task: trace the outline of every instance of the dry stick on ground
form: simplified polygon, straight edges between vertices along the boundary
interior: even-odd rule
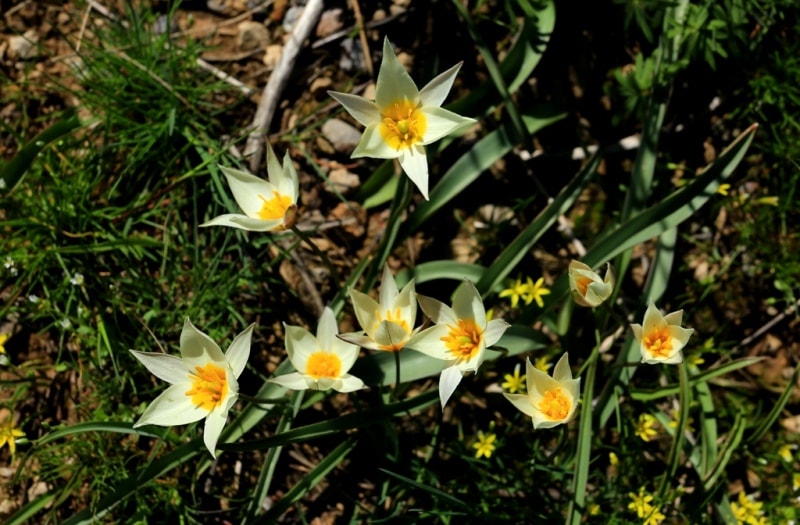
[[[264,138],[275,111],[279,97],[287,83],[301,46],[315,25],[322,11],[323,5],[323,0],[309,0],[294,28],[291,35],[284,48],[279,61],[275,69],[271,74],[263,92],[245,148],[244,155],[250,158],[250,170],[254,173],[258,172],[263,157],[264,145]]]
[[[351,0],[352,5],[359,33],[360,41],[362,46],[367,70],[371,77],[373,76],[374,68],[368,43],[365,28],[364,21],[358,0]]]

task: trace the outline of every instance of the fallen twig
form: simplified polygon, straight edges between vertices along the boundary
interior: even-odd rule
[[[275,69],[271,74],[263,92],[246,144],[244,155],[250,158],[250,169],[252,173],[257,173],[262,161],[264,148],[264,136],[275,111],[279,97],[287,82],[292,70],[301,46],[312,30],[321,14],[323,6],[322,0],[309,0],[295,26],[284,48],[279,61]]]

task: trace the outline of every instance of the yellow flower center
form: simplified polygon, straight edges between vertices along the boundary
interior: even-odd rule
[[[554,421],[565,419],[569,413],[572,405],[571,401],[559,386],[555,388],[545,392],[542,399],[538,402],[538,409],[549,419]]]
[[[652,354],[657,357],[664,358],[668,357],[672,349],[672,339],[667,326],[662,328],[655,328],[649,333],[644,335],[643,339],[643,343],[646,349]]]
[[[309,356],[306,366],[306,374],[317,380],[324,378],[334,379],[340,377],[341,373],[341,360],[336,354],[322,351],[318,351]]]
[[[283,219],[289,209],[292,205],[292,201],[290,197],[273,190],[272,198],[268,199],[264,196],[258,193],[258,198],[262,200],[263,203],[261,208],[256,214],[260,220],[268,220]]]
[[[584,276],[580,276],[576,278],[576,285],[577,289],[581,296],[585,296],[587,292],[588,287],[593,281],[589,278]]]
[[[396,308],[392,310],[386,310],[385,312],[377,311],[375,315],[377,321],[375,327],[376,331],[380,323],[384,321],[392,323],[402,328],[405,333],[409,334],[411,330],[406,320],[402,316],[401,308]],[[400,351],[404,346],[406,340],[402,340],[390,345],[381,345],[381,349],[387,351]]]
[[[398,150],[407,148],[416,143],[421,142],[427,126],[425,116],[406,98],[392,103],[383,109],[382,116],[382,122],[379,128],[380,133],[385,142],[394,149]]]
[[[448,325],[450,330],[447,336],[441,338],[448,350],[459,359],[468,360],[474,357],[479,350],[482,339],[482,331],[475,323],[472,319],[458,319],[458,326]]]
[[[228,386],[226,372],[222,367],[212,363],[202,366],[195,366],[196,373],[188,375],[193,385],[190,389],[185,392],[185,395],[191,397],[192,402],[197,406],[205,410],[210,411],[217,407],[227,395],[228,391]]]

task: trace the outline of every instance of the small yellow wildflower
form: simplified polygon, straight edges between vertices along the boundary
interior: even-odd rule
[[[527,293],[528,287],[527,283],[523,283],[521,279],[518,279],[507,288],[503,290],[499,293],[499,298],[510,297],[511,305],[512,308],[517,308],[520,298],[524,296]]]
[[[761,204],[774,206],[778,206],[779,200],[780,199],[776,196],[765,196],[767,197],[762,197],[757,199],[756,202],[757,204]]]
[[[525,384],[526,378],[520,374],[520,364],[518,363],[515,367],[513,374],[505,374],[504,377],[505,381],[501,385],[502,388],[512,394],[525,391]]]
[[[614,452],[610,452],[609,455],[609,461],[610,465],[615,467],[619,465],[619,461],[618,457]]]
[[[701,356],[701,354],[693,354],[686,357],[686,362],[690,367],[699,368],[699,365],[704,364],[704,360]]]
[[[635,434],[647,443],[658,435],[658,431],[654,428],[657,423],[656,418],[650,414],[644,413],[640,415],[636,424]]]
[[[778,454],[784,462],[789,463],[793,462],[793,450],[796,446],[793,444],[785,444],[779,447]]]
[[[534,367],[539,370],[543,372],[547,373],[552,366],[552,363],[550,363],[550,356],[541,356],[534,359]]]
[[[793,473],[792,478],[792,485],[793,491],[797,492],[799,488],[800,490],[800,473]]]
[[[600,514],[601,510],[601,508],[599,504],[593,503],[588,506],[588,514],[592,516],[596,516]]]
[[[750,498],[742,491],[739,494],[736,502],[731,503],[731,508],[737,521],[737,525],[767,525],[767,518],[763,516],[762,503]]]
[[[5,346],[6,341],[10,338],[9,334],[0,334],[0,354],[5,354],[6,352]]]
[[[676,410],[674,414],[674,418],[667,425],[672,429],[677,429],[680,416],[680,411]],[[686,430],[690,432],[694,432],[694,428],[692,427],[693,419],[692,417],[689,417],[687,421]]]
[[[727,183],[723,183],[718,187],[717,192],[719,194],[725,196],[727,196],[731,187],[731,184]]]
[[[534,284],[529,277],[526,284],[527,288],[524,299],[528,305],[530,302],[535,300],[537,304],[540,308],[544,306],[542,296],[550,294],[550,290],[544,286],[544,278],[540,277]]]
[[[493,433],[485,433],[482,431],[478,431],[477,436],[477,441],[473,444],[473,448],[476,449],[475,457],[479,458],[483,457],[490,458],[496,447],[495,443],[496,439],[496,435]]]
[[[634,493],[629,493],[629,497],[633,500],[629,503],[628,508],[636,513],[637,517],[643,519],[643,525],[658,525],[667,517],[650,503],[654,499],[652,495],[647,494],[644,490],[644,488],[640,488],[638,494]]]
[[[0,426],[0,449],[7,443],[12,455],[15,453],[16,445],[16,438],[25,436],[24,432],[16,428],[15,428],[12,417],[8,417]]]

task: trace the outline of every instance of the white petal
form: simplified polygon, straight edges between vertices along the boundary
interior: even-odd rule
[[[160,379],[172,384],[186,382],[190,373],[185,364],[181,359],[175,356],[161,353],[149,353],[133,350],[129,351],[153,374]]]
[[[225,214],[216,217],[200,225],[200,227],[217,226],[225,226],[250,231],[267,232],[275,229],[283,224],[283,219],[269,220],[256,219],[239,214]]]
[[[422,88],[419,93],[420,101],[423,106],[432,106],[437,107],[441,106],[452,88],[453,83],[462,63],[459,63],[438,75]]]
[[[639,324],[630,324],[630,327],[637,341],[641,341],[642,339],[642,326]]]
[[[237,335],[225,353],[225,357],[235,377],[239,377],[245,367],[249,357],[250,352],[252,333],[256,324],[250,324],[244,331]]]
[[[292,390],[307,390],[309,387],[305,376],[297,372],[291,373],[274,377],[267,380],[269,382],[275,383]]]
[[[497,343],[504,333],[511,325],[502,319],[494,319],[489,322],[483,335],[486,347],[490,347]]]
[[[161,426],[171,426],[182,425],[198,421],[207,416],[209,412],[195,405],[185,393],[192,386],[188,383],[180,383],[171,386],[156,398],[147,408],[138,421],[134,424],[134,428],[150,424]]]
[[[446,347],[441,338],[447,336],[449,332],[448,326],[443,324],[438,324],[422,331],[415,335],[407,342],[406,347],[412,349],[436,359],[446,360],[451,361],[457,359]]]
[[[376,316],[381,309],[379,304],[368,295],[351,287],[349,295],[354,308],[354,312],[361,327],[365,332],[371,336],[377,328],[378,320]]]
[[[249,217],[256,218],[263,205],[263,201],[259,196],[268,199],[272,198],[272,194],[277,188],[272,184],[258,177],[246,172],[222,166],[219,166],[226,177],[230,188],[236,201],[244,213]]]
[[[656,327],[662,327],[666,325],[666,321],[661,313],[651,300],[645,312],[643,323],[643,334],[647,335],[653,332]]]
[[[415,145],[400,151],[399,160],[401,166],[406,174],[417,187],[420,191],[425,199],[429,201],[429,191],[428,193],[429,177],[427,159],[423,146]]]
[[[422,138],[422,144],[426,145],[436,141],[443,137],[455,132],[461,128],[465,128],[475,123],[474,119],[461,116],[448,110],[438,107],[433,107],[423,106],[419,111],[423,114],[426,120],[426,125],[424,134]]]
[[[390,159],[397,158],[401,155],[401,151],[393,148],[386,142],[380,132],[379,128],[380,124],[376,123],[371,125],[366,128],[358,145],[351,155],[352,158],[368,157],[382,159]]]
[[[280,192],[289,196],[294,204],[296,204],[299,197],[299,178],[288,151],[284,154],[283,165],[283,170],[284,176]]]
[[[443,409],[457,387],[463,377],[460,370],[455,366],[451,366],[444,369],[440,375],[439,390],[440,401]]]
[[[510,401],[516,408],[529,417],[533,417],[535,410],[526,394],[513,394],[503,393],[504,397]]]
[[[406,321],[410,329],[414,328],[416,318],[417,306],[416,296],[414,286],[414,279],[407,283],[395,298],[392,305],[392,309],[400,309],[400,318]]]
[[[683,309],[667,314],[664,318],[667,323],[671,325],[680,325],[682,321]]]
[[[365,385],[362,380],[356,377],[349,374],[346,374],[341,377],[341,384],[334,388],[340,392],[346,393],[351,392],[365,388]]]
[[[204,442],[212,457],[216,458],[215,450],[217,442],[226,422],[227,416],[227,410],[220,409],[212,410],[206,418],[203,437]]]
[[[342,373],[349,371],[355,363],[360,353],[360,348],[356,345],[348,343],[336,337],[332,351],[341,359],[341,367]]]
[[[445,304],[437,300],[420,294],[416,294],[417,301],[425,314],[427,316],[437,325],[443,324],[446,325],[456,325],[458,320],[455,314],[451,308]]]
[[[319,348],[325,351],[330,352],[334,351],[334,342],[338,340],[338,324],[334,313],[330,308],[326,306],[323,311],[318,322],[317,329],[317,337]]]
[[[388,38],[384,38],[383,55],[376,86],[376,103],[379,109],[384,108],[395,102],[407,98],[415,106],[419,101],[419,92],[416,85],[397,58]]]
[[[385,264],[383,269],[382,278],[380,286],[379,299],[379,304],[383,310],[393,308],[395,300],[399,292],[395,279],[389,268],[388,264]]]
[[[289,359],[298,372],[305,373],[309,357],[320,349],[318,339],[303,327],[288,325],[284,324],[285,334],[285,343]]]
[[[355,332],[353,333],[341,334],[337,337],[353,345],[371,350],[383,350],[380,345],[368,336],[361,333]]]
[[[219,346],[208,336],[196,328],[187,317],[186,317],[180,338],[180,347],[181,357],[189,369],[194,369],[195,366],[204,366],[210,361],[220,366],[224,367],[227,362],[223,353]]]
[[[373,102],[362,97],[350,94],[332,91],[328,91],[329,95],[342,105],[349,114],[365,127],[381,121],[381,115],[377,105]]]
[[[284,177],[283,170],[277,157],[269,141],[266,141],[267,159],[267,172],[269,181],[274,187],[280,191],[280,182]]]
[[[480,295],[472,282],[468,280],[464,280],[455,291],[453,299],[453,311],[455,316],[459,319],[471,319],[483,330],[486,326],[486,315],[484,306]]]
[[[566,381],[572,380],[572,373],[570,369],[568,358],[568,354],[566,351],[559,360],[554,368],[553,375],[553,379],[558,382],[562,383]]]

